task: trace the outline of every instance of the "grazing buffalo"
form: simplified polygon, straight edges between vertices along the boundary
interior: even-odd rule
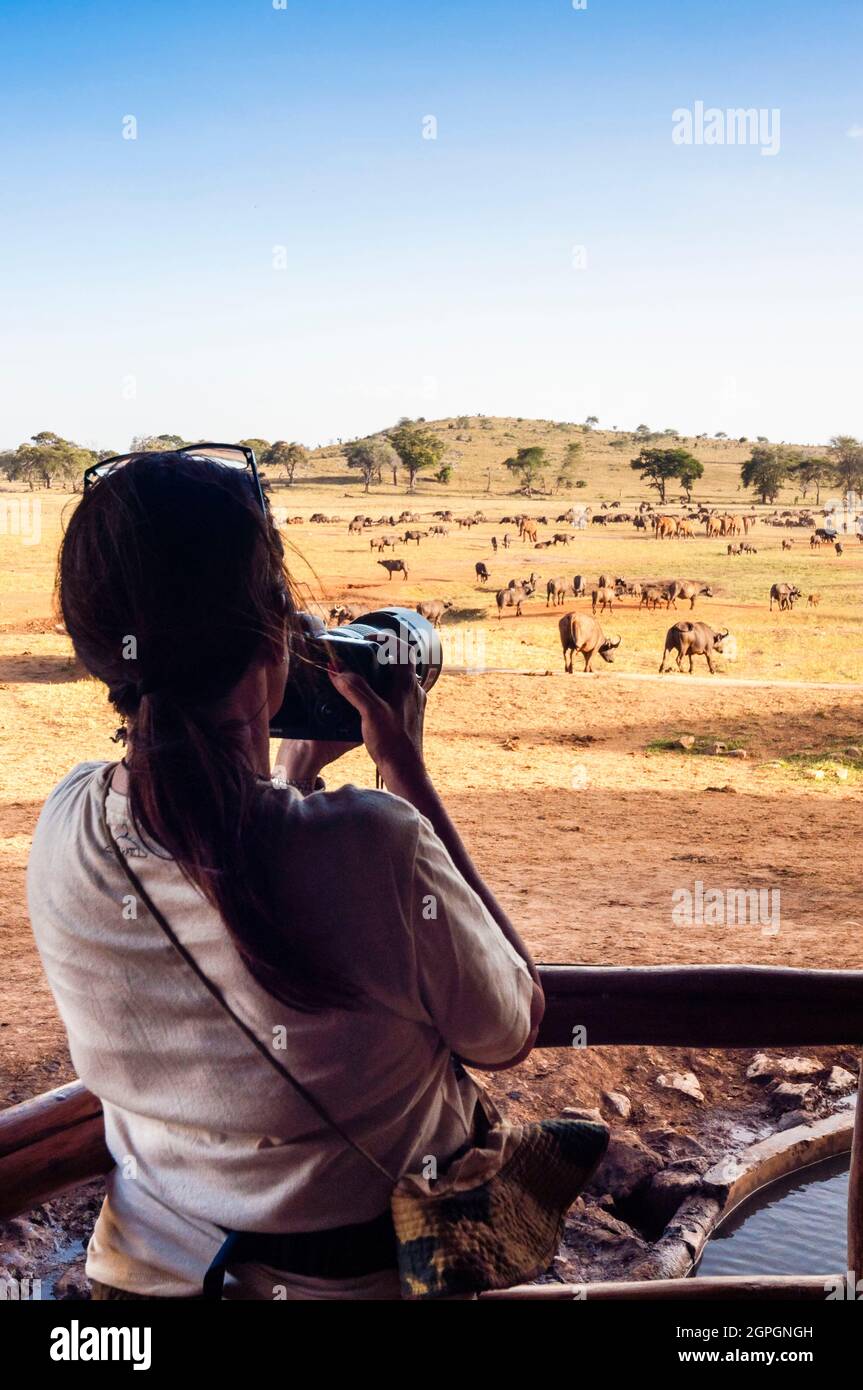
[[[395,572],[402,572],[404,581],[408,579],[408,569],[403,559],[386,559],[384,560],[378,560],[377,563],[386,569],[390,580]]]
[[[418,530],[407,530],[404,534],[403,539],[403,543],[407,544],[411,541],[415,541],[418,547],[421,540],[428,537],[429,532]]]
[[[572,589],[575,597],[580,597],[586,595],[586,584],[583,576],[579,574],[574,576],[572,583]]]
[[[775,583],[771,586],[769,608],[771,612],[775,601],[778,605],[780,611],[793,610],[794,602],[802,596],[801,590],[797,586],[786,583]]]
[[[562,617],[559,622],[559,628],[564,660],[564,669],[566,673],[573,674],[573,660],[576,653],[583,654],[585,663],[584,668],[585,672],[591,671],[591,661],[597,653],[607,662],[612,663],[614,659],[613,652],[620,644],[620,636],[615,642],[605,637],[599,623],[591,615],[571,613]]]
[[[477,562],[475,565],[475,574],[478,581],[483,583],[488,582],[490,577],[489,572],[484,562]]]
[[[553,543],[556,547],[559,544],[568,545],[573,537],[568,533],[554,533],[553,538]]]
[[[662,673],[666,668],[666,662],[669,652],[676,652],[677,669],[682,671],[682,658],[689,657],[689,674],[693,669],[693,656],[704,655],[711,675],[715,670],[712,660],[712,653],[722,651],[722,643],[728,636],[728,630],[716,631],[702,621],[679,621],[667,631],[662,661],[658,672]]]
[[[569,584],[565,576],[554,579],[547,580],[547,596],[546,607],[551,603],[562,606],[569,588]]]
[[[498,591],[496,595],[496,601],[499,621],[502,616],[502,610],[506,607],[515,607],[517,617],[521,617],[521,608],[523,601],[533,594],[535,588],[528,582],[517,583],[511,580],[509,586],[505,589]]]
[[[434,628],[440,628],[442,618],[445,612],[453,606],[451,600],[431,600],[429,601],[422,601],[416,604],[416,611],[430,621]]]

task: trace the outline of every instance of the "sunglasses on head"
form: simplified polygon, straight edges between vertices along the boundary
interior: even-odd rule
[[[187,458],[216,463],[234,469],[247,470],[256,495],[264,513],[267,509],[253,450],[247,446],[207,442],[167,451]],[[84,473],[83,486],[85,491],[132,460],[142,456],[140,452],[113,456],[90,466]]]

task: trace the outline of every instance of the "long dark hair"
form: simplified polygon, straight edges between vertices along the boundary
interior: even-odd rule
[[[350,991],[293,941],[272,889],[276,826],[283,822],[284,794],[267,786],[254,772],[238,726],[212,721],[207,708],[231,691],[255,659],[280,660],[297,618],[279,532],[253,492],[248,474],[217,463],[166,452],[138,455],[86,491],[70,519],[60,550],[57,596],[76,653],[89,672],[108,686],[108,698],[129,726],[127,756],[131,820],[142,838],[169,855],[219,912],[247,968],[266,990],[294,1008],[311,1009],[348,1002]]]

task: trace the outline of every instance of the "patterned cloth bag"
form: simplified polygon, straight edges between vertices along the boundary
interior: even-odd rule
[[[453,1161],[444,1175],[435,1179],[409,1174],[397,1181],[390,1203],[398,1242],[398,1265],[403,1299],[424,1299],[453,1296],[504,1288],[536,1278],[550,1266],[559,1246],[567,1210],[594,1173],[605,1152],[609,1135],[605,1125],[576,1119],[558,1118],[517,1126],[505,1126],[488,1096],[480,1091],[480,1104],[488,1126],[465,1155]]]

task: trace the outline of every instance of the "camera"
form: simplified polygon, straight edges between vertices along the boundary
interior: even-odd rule
[[[363,676],[375,692],[386,700],[392,685],[393,666],[409,659],[421,687],[428,692],[438,679],[442,666],[441,638],[431,623],[415,611],[395,606],[375,610],[350,623],[328,630],[320,619],[306,612],[299,615],[300,623],[291,643],[289,673],[283,703],[270,722],[270,737],[362,743],[360,714],[335,690],[326,669],[329,662]]]

